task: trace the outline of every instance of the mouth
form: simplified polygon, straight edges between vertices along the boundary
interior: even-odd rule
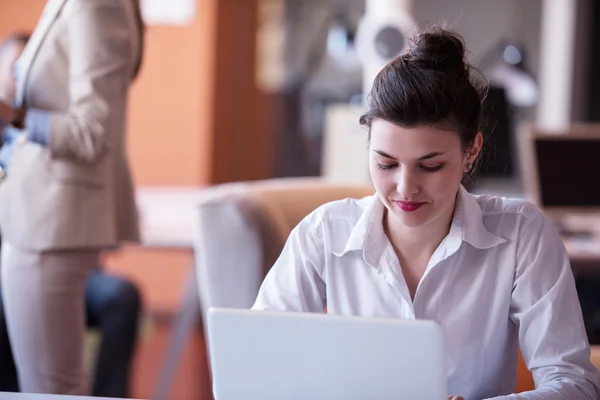
[[[403,211],[407,212],[411,212],[415,211],[427,203],[423,202],[416,202],[398,201],[394,201],[395,204]]]

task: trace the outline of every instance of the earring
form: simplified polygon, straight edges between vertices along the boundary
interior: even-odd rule
[[[472,168],[473,168],[473,164],[471,163],[467,163],[466,166],[466,172],[471,172]]]

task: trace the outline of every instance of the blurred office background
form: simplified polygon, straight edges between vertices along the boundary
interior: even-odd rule
[[[357,114],[361,111],[364,95],[364,66],[357,48],[357,30],[366,10],[364,0],[143,0],[148,28],[145,59],[140,78],[133,85],[128,124],[128,150],[140,199],[144,229],[172,233],[172,238],[189,231],[194,217],[184,213],[189,203],[207,187],[221,183],[303,176],[326,176],[341,182],[366,182],[366,132],[358,126]],[[522,139],[528,125],[539,131],[566,132],[574,128],[595,133],[594,121],[600,121],[600,0],[416,0],[402,1],[417,26],[444,22],[464,36],[473,62],[491,78],[491,89],[486,103],[489,144],[480,176],[469,184],[469,190],[505,195],[529,197],[524,181]],[[110,270],[133,279],[143,291],[144,317],[133,369],[132,397],[153,398],[173,339],[175,323],[183,305],[185,288],[190,284],[190,265],[195,259],[191,249],[174,241],[158,239],[150,245],[127,248],[106,255],[105,262]],[[203,333],[198,319],[192,336],[185,340],[181,356],[169,368],[173,378],[168,387],[168,399],[210,399],[211,392]],[[30,30],[35,26],[46,0],[0,0],[0,38],[16,31]],[[599,168],[592,166],[583,185],[597,185]],[[555,162],[570,163],[579,152],[570,155]],[[585,205],[599,208],[600,203]]]

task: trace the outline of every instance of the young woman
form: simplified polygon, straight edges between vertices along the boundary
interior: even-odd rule
[[[337,314],[435,320],[444,328],[448,365],[448,386],[450,393],[471,400],[494,398],[592,400],[600,397],[597,371],[590,362],[590,353],[568,256],[553,226],[535,206],[522,200],[470,195],[461,185],[462,179],[473,172],[484,141],[481,132],[481,104],[486,85],[478,84],[476,71],[465,61],[465,44],[459,35],[436,27],[417,34],[409,51],[390,62],[376,77],[366,112],[359,121],[369,130],[370,172],[377,194],[360,200],[349,199],[324,205],[304,219],[292,232],[281,255],[264,281],[253,309],[322,312]],[[535,378],[537,390],[510,397],[515,388],[518,348]]]

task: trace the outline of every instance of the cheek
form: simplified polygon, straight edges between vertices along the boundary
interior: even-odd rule
[[[382,171],[376,165],[370,167],[370,174],[371,180],[377,191],[384,193],[394,189],[396,185],[394,177],[394,173],[390,173],[389,171]]]
[[[427,183],[427,189],[432,198],[441,198],[450,197],[455,195],[460,185],[461,175],[460,171],[455,171],[451,169],[445,169],[433,174],[430,178],[425,180]]]

